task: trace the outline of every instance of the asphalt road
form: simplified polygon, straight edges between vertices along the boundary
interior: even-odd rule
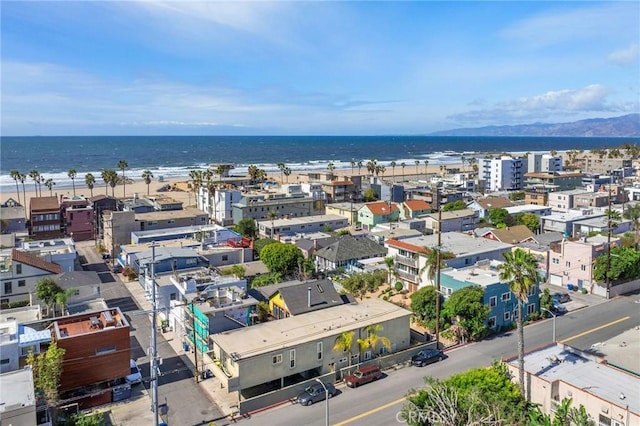
[[[458,348],[448,352],[448,359],[422,368],[408,367],[388,372],[387,376],[379,381],[354,389],[339,387],[340,393],[329,401],[330,423],[337,426],[385,426],[402,423],[399,413],[404,403],[404,397],[409,389],[423,387],[425,375],[441,379],[472,368],[490,365],[493,360],[510,357],[517,353],[517,331]],[[640,318],[636,295],[613,300],[569,313],[556,319],[556,340],[583,350],[589,350],[593,344],[605,341],[639,324]],[[325,402],[306,407],[288,404],[256,414],[239,422],[244,425],[318,425],[325,425]],[[553,318],[525,326],[525,349],[529,350],[552,341],[553,329]]]
[[[158,355],[162,358],[161,375],[159,382],[159,403],[168,403],[167,423],[171,425],[207,425],[211,422],[220,420],[222,416],[216,405],[211,402],[195,382],[193,375],[193,365],[185,354],[177,354],[161,333],[157,334]],[[110,273],[107,266],[93,247],[93,242],[76,243],[76,249],[88,262],[82,266],[85,270],[98,272],[102,282],[101,294],[108,306],[119,306],[132,326],[131,335],[131,355],[137,362],[146,381],[142,390],[140,385],[134,386],[134,400],[142,391],[150,395],[149,368],[149,358],[147,353],[151,340],[151,323],[150,316],[140,312],[140,307],[123,282]],[[140,425],[140,418],[132,411],[130,419],[124,419],[125,424]],[[149,411],[151,406],[151,400],[149,399]]]

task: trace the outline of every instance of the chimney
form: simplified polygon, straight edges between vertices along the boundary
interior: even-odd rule
[[[308,287],[308,308],[312,307],[311,306],[311,287]]]

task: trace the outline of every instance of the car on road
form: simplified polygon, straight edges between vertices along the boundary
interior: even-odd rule
[[[563,314],[568,312],[567,308],[561,303],[555,300],[552,302],[551,311],[557,314]]]
[[[312,404],[316,402],[323,401],[326,399],[324,387],[320,383],[316,383],[304,388],[306,389],[297,396],[297,401],[300,405],[307,406]],[[327,390],[329,398],[333,397],[337,392],[333,384],[326,383],[324,385]]]
[[[556,292],[552,294],[552,300],[557,301],[560,303],[566,303],[572,300],[569,294],[567,293]]]
[[[362,367],[355,370],[354,373],[345,377],[345,382],[348,387],[354,388],[359,386],[376,380],[382,377],[382,373],[380,369],[377,365],[370,365]]]
[[[128,384],[133,385],[137,384],[142,383],[142,376],[140,371],[135,360],[131,359],[130,360],[130,374],[125,377],[125,380]]]
[[[427,349],[419,352],[411,358],[411,362],[413,366],[421,367],[443,360],[445,356],[442,350],[431,349]]]

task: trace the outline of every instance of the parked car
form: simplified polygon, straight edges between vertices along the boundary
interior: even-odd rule
[[[556,292],[552,294],[552,300],[557,301],[560,303],[566,303],[572,300],[568,293],[564,293]]]
[[[442,350],[430,349],[426,350],[423,350],[419,352],[411,358],[412,365],[420,367],[434,363],[443,360],[445,356]]]
[[[566,307],[561,303],[556,300],[553,300],[551,308],[551,311],[555,313],[556,314],[563,314],[568,312]]]
[[[140,383],[142,383],[142,376],[140,371],[135,360],[131,359],[130,362],[130,374],[125,377],[125,381],[129,384],[132,385]]]
[[[325,390],[320,383],[316,383],[309,386],[302,392],[297,396],[297,402],[301,405],[307,406],[317,402],[326,400]],[[336,392],[334,385],[327,383],[323,386],[325,386],[327,390],[329,398],[335,396]]]
[[[353,388],[357,387],[363,384],[369,383],[382,377],[382,373],[380,369],[377,365],[368,365],[370,366],[361,367],[354,371],[354,373],[345,377],[345,381],[347,386]]]

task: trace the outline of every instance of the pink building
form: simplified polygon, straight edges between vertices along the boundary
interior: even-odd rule
[[[552,245],[549,254],[549,283],[559,286],[566,287],[570,284],[579,288],[586,288],[590,293],[593,292],[593,263],[598,256],[606,255],[608,239],[607,236],[597,235],[592,237],[586,237],[576,241],[572,241],[564,239],[560,242]],[[616,247],[619,243],[619,238],[611,238],[611,248]]]
[[[75,196],[71,197],[61,196],[60,201],[60,209],[63,219],[65,235],[73,238],[74,241],[79,241],[94,239],[94,223],[95,219],[94,212],[91,202],[83,196]]]

